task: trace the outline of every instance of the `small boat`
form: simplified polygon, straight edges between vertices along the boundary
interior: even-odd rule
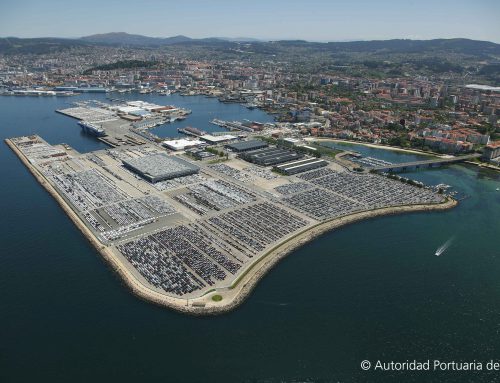
[[[444,251],[445,250],[441,247],[437,249],[435,253],[436,256],[440,256]]]
[[[442,255],[448,248],[450,246],[454,239],[454,237],[452,237],[449,239],[442,245],[436,250],[435,255],[438,256]]]

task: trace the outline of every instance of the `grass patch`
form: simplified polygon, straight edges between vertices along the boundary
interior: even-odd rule
[[[322,156],[328,156],[334,158],[338,154],[343,152],[344,150],[329,147],[323,143],[317,142],[318,141],[314,141],[308,144],[308,145],[317,149],[317,152]]]
[[[212,297],[211,299],[216,302],[220,302],[223,299],[221,295],[217,294],[213,296]]]

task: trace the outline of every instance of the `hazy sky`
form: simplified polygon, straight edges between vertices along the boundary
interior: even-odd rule
[[[91,34],[121,31],[159,37],[165,37],[182,34],[191,37],[252,37],[266,39],[301,39],[318,41],[361,40],[400,38],[422,39],[459,37],[500,42],[500,0],[420,0],[416,1],[398,0],[312,0],[304,1],[286,0],[136,0],[132,1],[102,0],[0,0],[0,36],[35,37],[78,37]]]

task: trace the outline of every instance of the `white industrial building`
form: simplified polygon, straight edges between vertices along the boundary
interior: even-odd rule
[[[204,144],[204,142],[199,140],[177,139],[175,140],[167,140],[162,142],[162,145],[169,149],[177,151],[198,146]]]

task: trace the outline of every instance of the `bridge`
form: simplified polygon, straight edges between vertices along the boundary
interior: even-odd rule
[[[481,154],[471,154],[462,156],[445,158],[440,158],[428,160],[419,161],[387,165],[370,168],[370,170],[384,172],[402,172],[415,170],[419,169],[439,167],[439,166],[444,165],[461,162],[481,157]]]

